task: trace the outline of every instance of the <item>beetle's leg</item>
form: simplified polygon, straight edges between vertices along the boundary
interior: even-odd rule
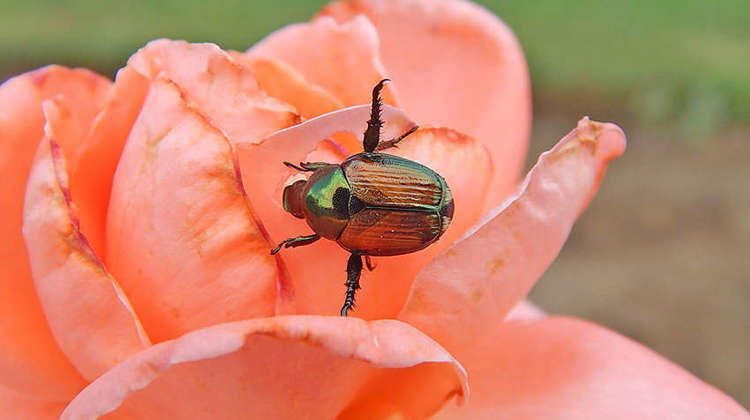
[[[365,264],[369,272],[374,270],[376,266],[371,259],[372,258],[368,255],[366,255],[365,258]]]
[[[381,118],[382,110],[382,101],[380,97],[380,93],[385,83],[390,81],[390,79],[383,79],[374,87],[372,93],[371,116],[367,123],[367,128],[364,134],[363,142],[364,152],[374,152],[380,140],[380,130],[384,123]]]
[[[286,239],[280,243],[275,249],[271,250],[271,255],[274,255],[280,251],[282,247],[286,248],[304,246],[313,243],[319,239],[320,239],[320,235],[316,234],[311,235],[295,237]]]
[[[331,163],[317,162],[300,162],[300,166],[306,170],[309,171],[314,171],[321,168],[330,166],[332,165]]]
[[[347,312],[353,308],[355,304],[355,294],[358,289],[360,289],[359,281],[362,269],[363,268],[361,255],[352,253],[347,264],[347,279],[346,284],[347,288],[345,302],[340,312],[340,316],[347,316]]]
[[[328,166],[332,164],[320,162],[300,162],[300,165],[298,166],[284,160],[283,164],[289,167],[297,170],[303,172],[314,171],[323,167]]]
[[[392,147],[396,147],[396,144],[403,140],[406,137],[416,131],[419,127],[416,125],[410,129],[399,137],[386,141],[380,142],[376,148],[376,152],[382,150]]]
[[[282,163],[286,166],[299,171],[302,172],[308,171],[308,170],[302,167],[295,165],[294,164],[290,162],[285,161]]]

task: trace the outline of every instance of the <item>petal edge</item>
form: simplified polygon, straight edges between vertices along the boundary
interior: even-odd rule
[[[27,248],[35,287],[50,328],[62,351],[85,379],[92,380],[119,362],[151,345],[127,298],[91,248],[90,244],[80,231],[75,210],[71,202],[64,159],[60,147],[52,139],[44,138],[30,173],[24,209],[23,233]],[[48,122],[46,130],[50,136],[54,131]]]
[[[549,317],[541,320],[503,323],[462,351],[466,366],[473,381],[473,398],[462,408],[446,407],[435,419],[563,419],[602,418],[619,420],[634,419],[748,419],[750,414],[731,398],[645,347],[608,329],[590,322],[568,317]]]
[[[575,128],[549,151],[541,155],[518,192],[504,204],[492,210],[484,220],[467,232],[464,238],[435,259],[418,274],[406,304],[399,318],[421,329],[450,349],[481,334],[487,323],[499,322],[525,296],[536,281],[556,257],[564,243],[576,219],[597,190],[607,163],[625,151],[625,135],[615,124],[593,122],[584,117]],[[466,279],[456,283],[456,278]]]
[[[159,344],[137,355],[111,370],[87,387],[66,408],[61,419],[86,418],[115,411],[133,415],[137,418],[146,418],[158,412],[160,417],[191,418],[299,418],[301,412],[310,418],[331,418],[344,406],[354,390],[366,377],[387,371],[396,372],[426,363],[435,363],[454,379],[449,394],[463,393],[466,385],[463,370],[457,362],[433,341],[408,325],[390,320],[367,322],[352,318],[309,316],[289,316],[253,320],[219,325],[192,332],[180,338]],[[432,398],[445,399],[446,395],[426,395]],[[180,404],[171,403],[178,394]]]

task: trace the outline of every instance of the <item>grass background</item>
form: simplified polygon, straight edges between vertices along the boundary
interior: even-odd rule
[[[729,122],[750,118],[750,4],[747,0],[694,1],[662,0],[658,1],[636,0],[625,2],[587,0],[572,2],[566,0],[512,1],[485,0],[480,2],[495,12],[515,29],[525,49],[539,99],[572,97],[584,102],[603,100],[647,123],[675,123],[690,137],[700,136]],[[306,20],[326,2],[313,0],[283,0],[277,3],[233,0],[222,2],[220,7],[209,7],[199,0],[181,0],[112,2],[87,0],[47,1],[32,2],[3,0],[0,5],[0,77],[52,62],[85,66],[111,75],[135,49],[156,37],[215,42],[225,48],[244,49],[274,29],[290,22]]]
[[[563,253],[532,292],[532,298],[551,311],[588,317],[640,340],[750,406],[750,172],[750,0],[575,1],[561,0],[514,1],[480,0],[515,30],[527,54],[534,92],[535,119],[530,160],[569,130],[580,115],[619,122],[629,134],[629,152],[612,166],[598,198],[577,225]],[[111,77],[137,48],[158,37],[214,42],[225,48],[244,50],[272,30],[292,22],[308,20],[325,2],[308,0],[256,1],[226,1],[211,7],[201,0],[112,2],[83,0],[29,2],[0,0],[0,79],[50,63],[89,67]]]

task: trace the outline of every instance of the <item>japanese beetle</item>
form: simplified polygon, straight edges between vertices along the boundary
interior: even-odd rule
[[[340,164],[317,162],[302,162],[298,165],[287,162],[283,164],[302,172],[313,172],[308,179],[294,182],[283,190],[283,208],[295,217],[305,219],[315,234],[285,239],[270,254],[277,254],[281,248],[296,247],[311,244],[322,237],[336,242],[351,254],[347,265],[346,298],[340,313],[344,317],[354,305],[356,291],[360,288],[359,281],[363,267],[362,256],[366,259],[368,269],[373,269],[369,256],[391,256],[411,253],[423,249],[438,240],[450,224],[454,210],[454,203],[450,190],[442,177],[431,169],[411,160],[379,152],[395,145],[418,128],[414,127],[395,139],[380,142],[380,130],[384,123],[381,119],[381,90],[388,79],[383,79],[373,88],[371,110],[363,140],[364,152],[349,157]]]

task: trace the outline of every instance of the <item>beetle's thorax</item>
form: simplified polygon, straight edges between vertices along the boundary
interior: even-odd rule
[[[350,196],[350,187],[340,166],[333,164],[316,170],[309,178],[302,193],[303,204],[302,208],[307,222],[314,231],[325,238],[336,240],[350,218],[348,208]]]

